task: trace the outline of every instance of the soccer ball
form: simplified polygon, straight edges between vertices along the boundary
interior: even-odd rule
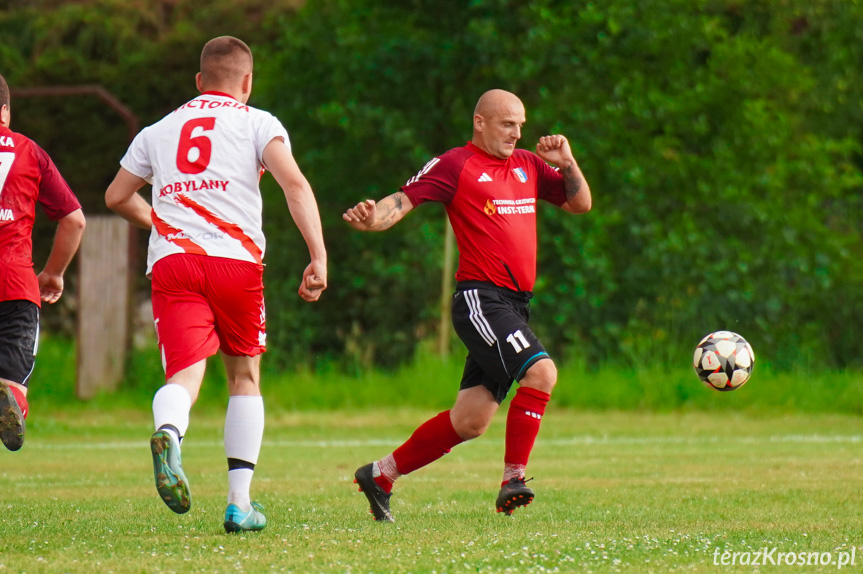
[[[739,388],[749,380],[754,364],[754,353],[749,343],[741,335],[728,331],[717,331],[704,337],[695,349],[693,364],[696,373],[700,380],[709,387],[721,391],[730,391]]]

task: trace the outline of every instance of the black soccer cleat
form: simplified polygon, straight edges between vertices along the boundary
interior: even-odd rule
[[[513,477],[500,489],[496,502],[496,512],[503,512],[509,517],[517,507],[529,505],[534,500],[534,492],[524,484],[526,481],[524,477]]]
[[[25,425],[23,415],[15,397],[10,388],[4,383],[0,382],[0,440],[7,449],[11,451],[17,451],[22,447],[24,439],[25,429]]]
[[[359,490],[364,493],[370,504],[370,511],[374,516],[374,520],[379,521],[394,522],[389,506],[389,502],[392,495],[391,493],[386,493],[375,481],[373,475],[373,463],[370,463],[357,469],[355,473],[354,483],[359,484]]]

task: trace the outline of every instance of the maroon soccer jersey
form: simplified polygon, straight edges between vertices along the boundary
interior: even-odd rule
[[[55,221],[80,208],[79,202],[45,151],[31,140],[0,125],[0,301],[27,300],[40,305],[39,287],[32,260],[32,230],[35,219],[35,204],[39,202],[49,218]]]
[[[490,282],[509,289],[531,291],[535,283],[537,246],[536,209],[537,200],[542,199],[560,207],[566,200],[563,178],[560,173],[532,152],[518,149],[506,160],[494,158],[470,142],[465,147],[455,148],[433,159],[401,188],[414,206],[429,201],[437,201],[445,204],[459,250],[459,263],[456,275],[458,281],[476,280]]]

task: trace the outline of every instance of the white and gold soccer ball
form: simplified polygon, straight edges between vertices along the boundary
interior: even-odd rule
[[[748,342],[739,334],[729,331],[717,331],[705,336],[696,347],[693,359],[693,364],[696,374],[703,383],[712,388],[721,391],[729,391],[737,389],[747,382],[751,375],[755,360],[752,348]]]

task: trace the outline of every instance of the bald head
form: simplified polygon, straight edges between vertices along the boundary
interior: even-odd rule
[[[251,74],[253,69],[253,60],[251,50],[242,40],[229,36],[221,36],[208,41],[202,50],[200,63],[199,88],[203,91],[222,91],[233,95],[236,90],[241,88],[245,78]]]
[[[526,120],[524,107],[520,99],[514,94],[504,90],[494,89],[486,92],[480,97],[476,105],[473,120],[473,135],[472,142],[490,155],[499,159],[507,159],[515,149],[515,144],[521,136],[521,128]]]
[[[499,89],[493,89],[482,94],[477,102],[474,113],[476,115],[481,115],[485,117],[490,117],[495,114],[509,109],[513,107],[521,109],[523,113],[524,108],[520,99],[514,93]]]

